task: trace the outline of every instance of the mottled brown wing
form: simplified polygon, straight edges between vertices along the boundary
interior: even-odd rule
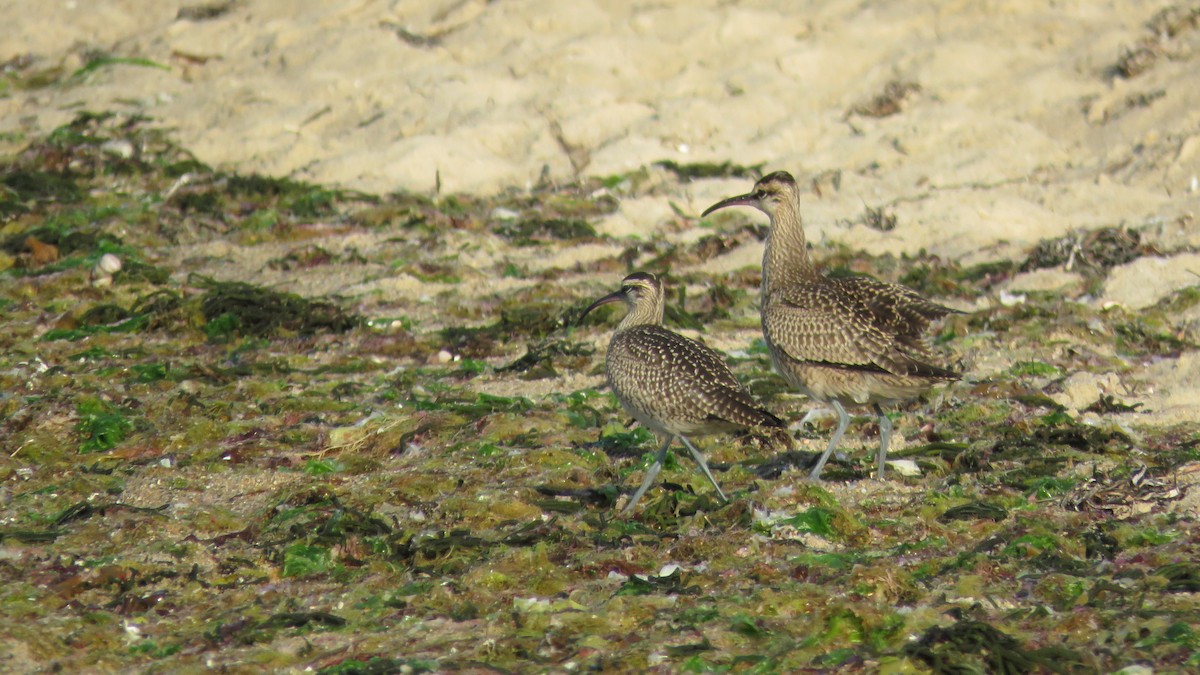
[[[636,387],[642,395],[655,398],[654,407],[666,405],[682,414],[686,413],[699,419],[710,418],[746,426],[786,426],[783,421],[755,405],[753,400],[733,374],[721,356],[711,349],[660,326],[644,325],[620,332],[610,347],[610,358],[620,358],[624,369],[629,372],[637,371],[638,383]],[[614,355],[614,346],[620,353]]]
[[[830,280],[844,296],[851,298],[853,303],[862,305],[869,312],[872,323],[891,335],[897,344],[897,348],[913,359],[926,362],[932,359],[925,335],[932,321],[961,312],[926,299],[910,288],[877,280],[869,277],[857,276]]]
[[[887,320],[881,320],[870,305],[855,293],[845,292],[837,282],[821,281],[790,286],[782,297],[770,298],[763,312],[763,330],[768,341],[795,361],[821,363],[863,370],[872,370],[900,375],[917,375],[933,377],[954,377],[955,373],[924,362],[926,353],[919,338],[899,334],[892,324],[905,321],[904,314],[893,308],[894,316]]]
[[[933,302],[923,297],[913,290],[904,286],[883,282],[866,276],[853,276],[827,280],[843,295],[870,311],[872,323],[897,336],[921,338],[928,328],[931,322],[958,311]]]

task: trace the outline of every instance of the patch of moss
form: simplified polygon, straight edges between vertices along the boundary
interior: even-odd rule
[[[739,178],[756,179],[762,175],[761,170],[764,165],[743,166],[727,161],[716,163],[680,163],[670,160],[663,160],[654,163],[654,166],[660,167],[672,173],[680,179],[685,180],[720,178]]]
[[[580,368],[589,362],[595,351],[592,346],[552,337],[528,345],[524,355],[496,369],[496,373],[512,372],[519,373],[523,380],[540,379],[560,376],[558,368]]]
[[[331,301],[306,299],[292,293],[279,292],[242,282],[219,281],[206,277],[194,275],[189,278],[189,284],[204,289],[205,293],[200,300],[200,310],[206,321],[205,331],[213,340],[226,340],[235,335],[262,337],[279,335],[285,331],[307,336],[322,331],[345,332],[361,325],[363,319],[343,310]]]
[[[1142,244],[1140,235],[1136,230],[1111,227],[1094,230],[1072,232],[1059,238],[1040,241],[1021,266],[1022,271],[1053,267],[1063,267],[1080,270],[1088,275],[1100,275],[1112,267],[1123,264],[1153,251]]]
[[[76,414],[80,417],[75,429],[80,437],[79,452],[86,453],[108,450],[122,442],[133,428],[133,424],[125,414],[116,407],[95,398],[85,398],[76,403]]]
[[[84,65],[79,68],[69,76],[68,81],[81,82],[97,71],[119,65],[154,68],[164,70],[170,70],[167,66],[148,59],[142,58],[119,57],[98,53],[93,53]]]
[[[974,519],[985,519],[995,521],[1004,520],[1008,515],[1007,510],[998,506],[981,502],[971,502],[973,503],[962,504],[948,509],[938,517],[938,521],[947,522],[955,520]]]
[[[977,264],[966,268],[961,267],[957,262],[934,257],[919,256],[911,259],[906,256],[901,267],[904,271],[899,277],[898,282],[915,290],[928,297],[958,297],[973,298],[1011,277],[1016,270],[1016,264],[1010,261],[997,261]]]
[[[1020,377],[1024,376],[1043,377],[1058,377],[1064,374],[1062,370],[1050,364],[1038,361],[1027,361],[1015,363],[1011,368],[1009,372],[1014,376]]]
[[[291,179],[251,174],[249,175],[229,175],[224,182],[223,188],[231,197],[258,200],[265,204],[270,204],[283,211],[300,218],[315,218],[329,215],[339,201],[363,198],[360,193],[334,190]]]
[[[47,204],[68,204],[78,202],[83,198],[85,191],[72,176],[40,170],[23,169],[10,165],[0,168],[0,187],[6,194],[6,198],[0,201],[0,219],[7,220]],[[9,251],[9,244],[5,243],[5,248]]]
[[[595,230],[586,220],[580,219],[552,218],[529,218],[502,225],[497,228],[497,234],[509,240],[516,246],[534,246],[557,240],[578,241],[595,239],[597,235]]]
[[[970,672],[981,668],[983,672],[1032,672],[1037,668],[1056,673],[1068,673],[1085,663],[1077,653],[1062,647],[1047,647],[1039,649],[1029,649],[1007,634],[986,623],[978,621],[961,621],[948,627],[934,626],[925,631],[919,640],[905,647],[904,652],[908,657],[922,662],[936,673]]]

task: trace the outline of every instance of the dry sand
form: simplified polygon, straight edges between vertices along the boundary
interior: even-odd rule
[[[660,160],[731,162],[789,170],[802,180],[840,170],[840,187],[806,197],[811,238],[846,242],[871,253],[928,251],[968,263],[1024,256],[1037,241],[1079,228],[1135,226],[1163,253],[1162,259],[1139,259],[1115,271],[1097,302],[1143,307],[1196,280],[1200,160],[1200,30],[1190,23],[1175,35],[1153,33],[1147,22],[1164,7],[1197,12],[1197,3],[1011,0],[983,1],[669,2],[514,0],[385,1],[241,0],[215,19],[180,19],[181,4],[147,0],[2,0],[0,61],[31,56],[36,67],[75,71],[94,53],[156,61],[167,69],[122,65],[104,67],[66,86],[10,92],[0,100],[0,153],[71,119],[79,109],[141,111],[176,131],[178,140],[209,164],[380,192],[404,190],[487,193],[537,182],[624,173]],[[706,180],[628,202],[598,228],[617,237],[662,234],[673,205],[695,214],[718,198],[748,189],[749,181]],[[1155,379],[1139,398],[1166,422],[1200,418],[1193,354],[1148,366],[1125,377]],[[875,118],[848,112],[879,94],[891,80],[919,84],[897,115]],[[845,224],[865,206],[891,205],[899,221],[891,233]],[[1114,70],[1123,51],[1146,44],[1157,56],[1145,71],[1126,79]],[[1073,280],[1042,272],[1014,280],[1013,289],[1059,289]],[[754,247],[719,258],[710,265],[754,264]]]

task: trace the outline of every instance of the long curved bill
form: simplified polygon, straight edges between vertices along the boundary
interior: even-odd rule
[[[705,217],[714,211],[731,206],[752,205],[757,201],[753,193],[750,193],[733,197],[722,200],[706,209],[700,216]]]
[[[587,307],[580,316],[576,325],[581,325],[584,319],[590,312],[599,307],[608,304],[625,300],[625,293],[623,289],[605,296],[597,300]]]

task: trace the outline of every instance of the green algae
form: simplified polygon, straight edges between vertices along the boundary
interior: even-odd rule
[[[686,180],[702,178],[741,178],[756,179],[761,176],[762,164],[749,166],[738,165],[729,161],[710,163],[703,162],[687,163],[681,163],[670,160],[663,160],[653,164],[672,173],[680,179]]]
[[[120,65],[152,68],[170,71],[169,67],[149,59],[142,58],[120,57],[103,54],[93,54],[85,64],[72,73],[68,78],[69,83],[79,83],[85,80],[94,73],[102,69]]]
[[[76,413],[80,419],[75,428],[80,437],[79,451],[85,453],[109,450],[122,442],[134,426],[126,414],[116,407],[103,401],[92,398],[85,398],[76,404]]]
[[[949,627],[933,627],[926,631],[917,642],[905,648],[906,655],[921,661],[933,672],[939,674],[969,672],[1024,673],[1041,669],[1056,673],[1074,672],[1074,667],[1085,667],[1081,657],[1073,651],[1060,647],[1049,647],[1031,650],[1009,635],[984,622],[978,621],[961,621]]]
[[[597,235],[593,227],[588,221],[581,219],[549,218],[530,218],[503,225],[497,228],[497,233],[517,246],[537,246],[556,240],[577,241],[595,239]]]
[[[1093,230],[1072,232],[1059,238],[1040,241],[1021,266],[1022,271],[1053,267],[1063,267],[1080,270],[1091,276],[1102,275],[1109,269],[1145,255],[1153,254],[1154,250],[1142,245],[1141,236],[1136,230],[1113,227],[1105,227]]]
[[[332,302],[306,299],[296,294],[270,290],[242,282],[221,281],[197,276],[189,279],[189,283],[206,291],[199,303],[199,309],[206,321],[204,331],[212,340],[227,339],[236,335],[259,336],[273,336],[284,332],[308,335],[321,331],[345,332],[362,324],[362,319],[345,311]]]
[[[973,502],[953,507],[944,512],[937,518],[941,521],[946,522],[955,520],[974,519],[985,519],[995,521],[1005,520],[1009,513],[1003,508],[995,505],[982,502]]]

